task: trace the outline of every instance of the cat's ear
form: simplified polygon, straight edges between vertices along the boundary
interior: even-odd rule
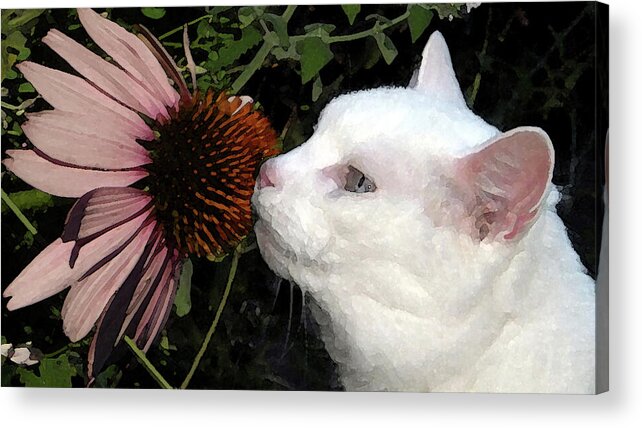
[[[416,89],[431,95],[432,97],[466,107],[466,104],[459,86],[453,67],[447,44],[444,38],[440,32],[436,31],[431,34],[423,53],[421,66],[411,80],[409,87]]]
[[[457,161],[456,170],[457,180],[465,190],[472,205],[471,214],[474,220],[474,232],[481,239],[488,238],[510,240],[522,235],[530,226],[547,194],[547,189],[552,177],[554,162],[554,150],[549,137],[542,129],[533,127],[519,127],[495,137],[486,143],[482,149]]]

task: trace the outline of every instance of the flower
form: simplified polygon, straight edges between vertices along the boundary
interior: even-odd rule
[[[159,42],[142,26],[140,38],[91,10],[79,9],[79,19],[93,41],[114,60],[110,63],[57,30],[51,30],[42,41],[68,62],[82,77],[26,61],[17,66],[53,109],[30,114],[22,129],[34,147],[30,150],[6,150],[5,167],[33,187],[57,196],[79,198],[69,212],[61,237],[44,249],[4,291],[10,311],[30,305],[70,287],[62,309],[63,329],[72,342],[82,339],[96,326],[88,357],[89,379],[93,379],[124,335],[130,336],[143,351],[147,351],[167,319],[173,302],[182,261],[189,255],[217,257],[233,249],[251,229],[250,199],[255,181],[254,175],[262,159],[276,154],[276,133],[248,97],[228,97],[223,93],[190,94],[175,64]]]

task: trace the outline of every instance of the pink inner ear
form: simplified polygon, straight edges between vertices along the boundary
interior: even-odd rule
[[[476,229],[480,232],[481,239],[488,235],[492,237],[502,235],[504,239],[512,239],[529,228],[532,219],[536,216],[551,177],[554,160],[553,147],[547,135],[540,128],[520,127],[499,136],[487,143],[483,149],[460,160],[457,167],[459,181],[474,194],[475,205],[472,213],[475,218]]]

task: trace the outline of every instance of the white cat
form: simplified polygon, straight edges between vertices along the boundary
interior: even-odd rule
[[[543,129],[525,126],[502,133],[466,108],[442,34],[433,32],[424,51],[421,67],[408,88],[382,88],[339,96],[324,109],[313,136],[301,146],[263,164],[253,200],[259,218],[255,228],[262,257],[278,275],[296,282],[318,305],[315,315],[329,354],[336,361],[346,390],[594,393],[594,285],[572,247],[563,224],[554,209],[559,197],[551,181],[554,162],[553,146]]]

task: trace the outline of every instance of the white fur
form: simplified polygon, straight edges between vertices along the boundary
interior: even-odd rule
[[[268,162],[274,186],[257,189],[252,200],[259,217],[255,228],[261,253],[271,268],[280,276],[295,281],[321,307],[317,317],[327,349],[339,367],[343,384],[349,390],[452,391],[593,393],[594,389],[594,285],[573,249],[554,207],[559,196],[551,183],[538,216],[528,232],[515,241],[475,239],[457,220],[466,216],[466,204],[452,187],[453,161],[471,153],[501,132],[475,115],[454,97],[434,96],[434,84],[440,79],[431,77],[431,91],[420,88],[381,88],[337,97],[323,110],[314,135],[303,145]],[[349,164],[360,170],[376,182],[376,192],[358,194],[344,191],[340,176]]]

